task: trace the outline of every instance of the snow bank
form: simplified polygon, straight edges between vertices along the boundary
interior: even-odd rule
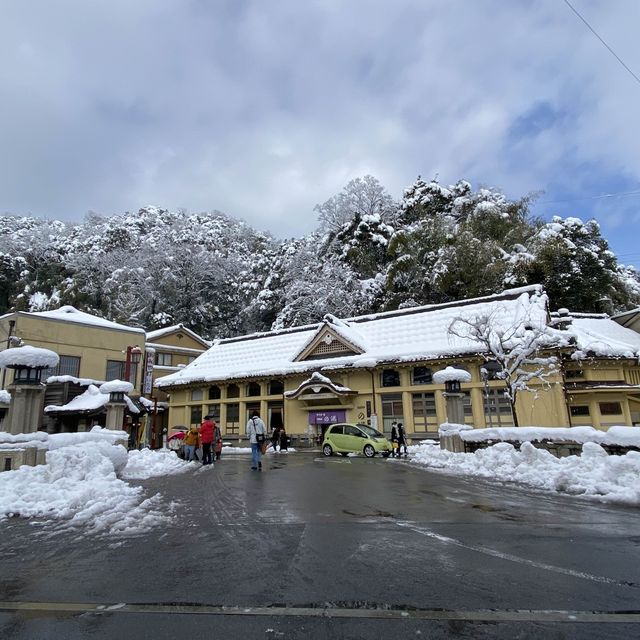
[[[584,444],[589,442],[609,445],[628,446],[635,446],[640,447],[640,427],[619,426],[611,427],[605,432],[588,426],[580,427],[561,428],[557,427],[512,427],[477,429],[468,430],[460,433],[462,440],[469,442],[480,442],[490,440],[520,442],[528,442],[548,440],[557,442],[566,441]]]
[[[178,474],[183,473],[191,469],[199,469],[200,465],[196,462],[187,462],[180,459],[175,452],[164,449],[157,450],[143,449],[139,451],[135,450],[129,452],[127,464],[121,476],[126,479],[147,479],[153,477]]]
[[[167,523],[170,519],[171,509],[163,506],[159,494],[146,499],[142,487],[132,487],[116,476],[117,470],[125,468],[127,461],[127,453],[124,447],[111,445],[104,441],[83,443],[59,448],[47,453],[47,464],[35,467],[23,466],[18,469],[0,474],[0,520],[15,515],[64,521],[67,526],[86,526],[92,533],[128,535],[139,534]]]
[[[453,453],[428,445],[417,445],[409,447],[412,463],[451,473],[508,482],[515,482],[546,490],[587,497],[606,502],[640,505],[640,452],[630,452],[622,456],[609,456],[599,444],[591,442],[584,443],[582,455],[557,458],[547,451],[535,448],[530,442],[523,442],[519,452],[511,444],[502,442],[474,453]]]
[[[173,506],[163,504],[160,494],[145,499],[143,488],[131,486],[122,479],[143,479],[180,473],[200,468],[199,464],[183,462],[174,453],[164,450],[154,451],[148,450],[127,452],[125,448],[114,443],[127,438],[127,433],[95,427],[91,432],[48,435],[42,432],[14,436],[2,433],[2,446],[23,447],[27,444],[47,448],[46,464],[34,467],[26,466],[0,474],[0,521],[13,515],[63,521],[66,526],[86,526],[92,532],[111,535],[135,535],[167,523],[173,518]]]

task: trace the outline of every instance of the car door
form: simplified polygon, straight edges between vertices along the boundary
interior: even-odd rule
[[[327,438],[334,450],[338,451],[343,449],[345,444],[344,425],[334,425],[329,428],[328,434],[328,438]]]
[[[362,452],[365,443],[366,437],[359,428],[353,425],[345,425],[344,430],[345,447],[350,451],[355,452]]]

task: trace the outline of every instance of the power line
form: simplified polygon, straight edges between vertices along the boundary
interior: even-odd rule
[[[564,0],[565,3],[574,13],[587,27],[598,39],[617,60],[635,80],[640,85],[640,79],[625,63],[613,50],[586,20],[573,6],[568,0]]]

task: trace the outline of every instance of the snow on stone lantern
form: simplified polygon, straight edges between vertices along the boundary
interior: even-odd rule
[[[8,390],[11,395],[11,403],[8,417],[9,433],[14,434],[37,432],[42,424],[42,418],[45,388],[41,381],[43,370],[56,367],[59,361],[59,356],[50,350],[27,345],[8,349],[0,352],[0,368],[14,370],[14,381],[8,386]]]
[[[103,383],[99,388],[100,392],[109,396],[109,400],[106,405],[107,412],[106,417],[106,428],[113,430],[122,430],[125,416],[126,400],[125,396],[133,391],[134,386],[130,382],[119,380],[114,380]]]
[[[471,382],[471,374],[465,370],[448,366],[444,369],[433,374],[433,382],[436,384],[444,384],[445,388],[444,396],[446,400],[447,422],[457,424],[464,424],[464,408],[463,401],[464,395],[461,391],[461,382]]]

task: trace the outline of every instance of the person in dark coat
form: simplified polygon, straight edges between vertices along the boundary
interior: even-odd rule
[[[401,448],[404,448],[404,456],[407,457],[408,453],[406,433],[402,423],[398,423],[397,427],[398,437],[398,458],[401,454]]]
[[[391,433],[392,453],[392,457],[396,457],[396,452],[398,453],[398,457],[400,456],[399,449],[398,438],[398,434],[397,421],[392,421]]]
[[[288,443],[289,441],[288,436],[285,430],[284,425],[282,428],[281,426],[279,437],[280,451],[287,451],[288,449]]]
[[[277,450],[277,445],[279,444],[280,440],[280,432],[281,428],[279,427],[275,427],[273,431],[271,439],[272,447],[273,451],[276,452]]]

